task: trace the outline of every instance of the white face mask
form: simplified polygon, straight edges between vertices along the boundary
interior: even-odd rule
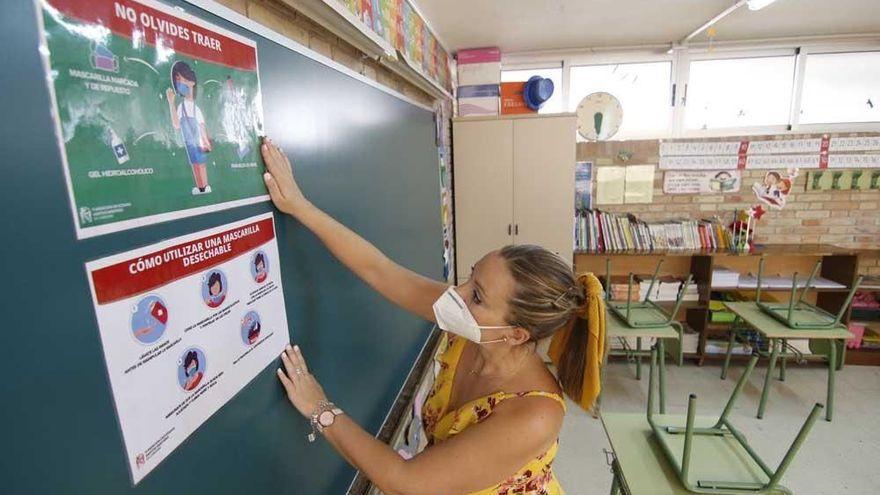
[[[476,343],[483,344],[495,343],[508,340],[505,338],[482,342],[482,329],[492,329],[515,328],[511,325],[501,326],[479,326],[465,302],[457,292],[454,286],[450,286],[433,305],[433,310],[439,327],[444,330],[461,336]]]

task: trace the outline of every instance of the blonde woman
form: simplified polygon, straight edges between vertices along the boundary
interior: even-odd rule
[[[563,391],[584,408],[591,408],[599,390],[599,366],[604,349],[604,313],[599,282],[590,274],[577,278],[561,258],[538,246],[509,246],[485,255],[473,268],[469,281],[456,287],[425,278],[391,261],[377,248],[308,202],[296,183],[289,160],[279,148],[266,139],[261,149],[267,168],[265,182],[276,207],[308,227],[343,264],[391,302],[427,320],[435,322],[445,331],[439,355],[440,371],[423,408],[423,424],[430,446],[408,461],[360,427],[330,400],[309,370],[300,349],[295,345],[282,354],[283,369],[276,371],[291,403],[336,450],[386,494],[564,494],[552,470],[565,410]],[[557,366],[558,381],[536,352],[536,341],[552,336],[550,354]]]

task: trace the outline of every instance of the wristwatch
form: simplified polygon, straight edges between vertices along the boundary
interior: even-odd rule
[[[337,416],[344,414],[344,412],[331,402],[325,401],[320,401],[312,414],[311,419],[312,431],[308,436],[309,441],[312,442],[316,439],[315,431],[323,433],[324,429],[330,426],[334,423]]]

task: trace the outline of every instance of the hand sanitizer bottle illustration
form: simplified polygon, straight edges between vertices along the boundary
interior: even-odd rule
[[[127,150],[124,143],[115,132],[113,129],[110,129],[110,144],[117,162],[121,165],[127,162],[130,158]]]

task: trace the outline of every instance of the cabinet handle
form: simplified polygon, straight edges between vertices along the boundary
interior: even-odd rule
[[[518,235],[518,224],[516,224],[514,230],[514,234],[517,235]]]
[[[508,235],[512,235],[512,228],[511,224],[508,224]]]

